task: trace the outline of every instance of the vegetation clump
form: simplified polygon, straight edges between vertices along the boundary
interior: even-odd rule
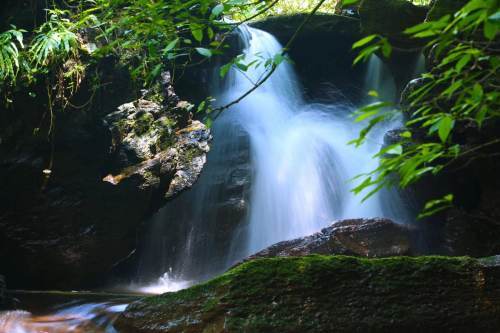
[[[413,38],[426,41],[429,71],[423,74],[418,82],[412,82],[404,101],[406,115],[405,130],[400,132],[399,139],[389,145],[382,147],[376,156],[380,160],[379,167],[366,175],[360,185],[353,190],[358,194],[370,187],[367,198],[385,186],[396,184],[404,189],[429,175],[435,175],[458,165],[467,165],[483,158],[494,158],[500,142],[497,128],[500,115],[499,81],[500,57],[497,52],[500,27],[500,12],[497,0],[471,0],[458,10],[433,21],[428,21],[406,29],[405,33]],[[364,142],[368,134],[376,125],[400,114],[400,110],[386,111],[392,104],[381,101],[361,108],[357,122],[367,121],[368,125],[352,143],[359,145]],[[388,58],[391,54],[392,48],[387,38],[379,35],[369,35],[352,46],[361,50],[356,62],[366,59],[379,52]],[[449,207],[453,201],[453,193],[449,193],[427,203],[421,216],[427,216]],[[433,10],[438,11],[440,0],[434,4]],[[375,97],[377,92],[371,92]]]

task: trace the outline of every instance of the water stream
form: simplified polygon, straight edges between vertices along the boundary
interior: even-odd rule
[[[375,131],[364,146],[358,148],[346,144],[355,137],[364,124],[353,124],[355,107],[336,101],[327,104],[308,101],[304,99],[299,81],[291,64],[283,62],[271,78],[250,95],[222,115],[213,126],[214,140],[206,167],[198,182],[193,188],[165,206],[151,221],[139,272],[140,279],[161,289],[161,285],[168,287],[172,281],[200,281],[219,273],[242,258],[277,242],[314,233],[338,219],[353,218],[388,217],[400,223],[408,222],[410,217],[396,192],[383,191],[361,204],[361,195],[355,196],[350,190],[357,184],[351,179],[360,174],[373,170],[378,162],[372,158],[383,143],[383,137],[386,131],[399,125],[401,120],[394,120]],[[234,66],[222,80],[216,72],[213,79],[213,94],[221,105],[233,101],[253,86],[266,73],[263,65],[243,72]],[[272,58],[283,48],[271,34],[257,29],[244,26],[239,32],[247,63],[260,59]],[[395,102],[396,94],[393,80],[379,58],[373,57],[368,64],[364,90],[378,90],[381,97]],[[227,192],[234,187],[234,171],[247,173],[246,177],[251,179],[247,194],[229,203],[235,206],[243,205],[247,206],[244,215],[235,217],[219,207],[227,204]],[[167,272],[170,279],[153,280]],[[241,163],[246,158],[248,165]]]

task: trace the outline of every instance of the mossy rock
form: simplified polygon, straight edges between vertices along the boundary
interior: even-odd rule
[[[463,257],[398,257],[382,259],[370,259],[342,256],[315,256],[259,259],[247,262],[208,282],[182,291],[147,298],[131,304],[114,325],[122,332],[227,332],[277,333],[308,332],[383,332],[420,331],[429,330],[494,332],[500,325],[500,274],[498,266],[487,267],[474,259]]]
[[[152,114],[147,112],[145,112],[139,115],[138,115],[135,121],[134,128],[134,132],[138,135],[140,135],[144,134],[149,131],[154,121],[154,118]]]

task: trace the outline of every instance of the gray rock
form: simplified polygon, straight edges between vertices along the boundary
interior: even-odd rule
[[[249,259],[264,257],[275,257],[302,256],[312,254],[323,254],[328,255],[338,254],[353,255],[369,257],[385,257],[411,254],[411,249],[410,232],[408,228],[397,224],[387,219],[352,219],[335,222],[330,226],[310,236],[282,242],[273,245],[251,256]]]

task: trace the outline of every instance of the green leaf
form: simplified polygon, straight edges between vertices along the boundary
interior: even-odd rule
[[[478,103],[481,102],[482,98],[484,94],[484,91],[482,87],[479,83],[475,83],[471,93],[471,96],[474,102]]]
[[[191,25],[190,28],[192,34],[196,41],[201,42],[203,39],[203,32],[202,28],[197,25]]]
[[[342,0],[342,5],[345,6],[346,6],[357,3],[360,0]]]
[[[211,12],[214,17],[218,17],[224,10],[224,6],[223,4],[219,4],[215,6],[212,10],[212,12]]]
[[[412,133],[409,131],[405,131],[399,134],[399,136],[403,138],[410,138],[412,137]]]
[[[376,115],[381,111],[377,109],[378,110],[375,110],[364,112],[355,119],[355,122],[361,122],[367,119]]]
[[[177,44],[179,40],[179,38],[176,38],[176,39],[172,41],[165,47],[163,51],[165,53],[163,54],[167,54],[170,51],[174,49]]]
[[[206,127],[210,129],[211,128],[213,124],[213,120],[209,117],[207,117],[204,123],[205,123]]]
[[[277,66],[281,64],[285,59],[285,56],[281,53],[277,53],[273,58],[273,62],[275,66]]]
[[[390,147],[386,152],[386,154],[393,155],[401,155],[403,153],[403,149],[402,145],[398,144],[397,144],[390,146]]]
[[[210,49],[199,47],[198,47],[194,49],[201,55],[208,58],[212,56],[212,51]]]
[[[461,72],[463,68],[467,65],[472,58],[473,57],[469,54],[467,54],[461,58],[457,63],[455,67],[455,68],[457,72]]]
[[[498,11],[488,17],[488,20],[492,22],[499,23],[500,21],[500,10],[498,10]]]
[[[419,219],[433,215],[438,212],[448,208],[452,206],[454,197],[452,194],[448,194],[443,197],[444,198],[432,200],[426,203],[423,210],[418,216]]]
[[[498,31],[498,22],[488,21],[490,20],[485,20],[484,23],[484,27],[483,31],[484,35],[488,40],[492,40],[495,38]]]
[[[450,133],[454,126],[454,121],[450,116],[446,116],[442,118],[441,119],[438,124],[438,133],[439,137],[443,143],[447,141],[448,138]]]
[[[352,49],[360,48],[360,47],[364,46],[372,41],[379,36],[375,34],[366,37],[358,41],[352,45]]]
[[[231,68],[233,64],[234,63],[229,63],[222,66],[221,67],[219,73],[221,78],[224,78],[227,74]]]
[[[386,40],[388,39],[384,39],[382,46],[382,54],[383,54],[385,58],[389,58],[392,52],[392,48],[391,44]]]

